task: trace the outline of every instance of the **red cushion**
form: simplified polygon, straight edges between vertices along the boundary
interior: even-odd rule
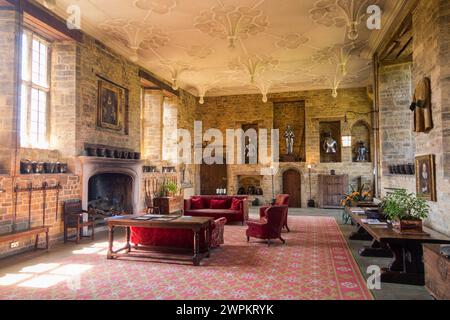
[[[227,209],[226,204],[226,200],[224,200],[214,199],[210,201],[211,205],[210,208],[213,209]]]
[[[236,199],[238,198],[233,198],[232,201],[230,210],[235,210],[237,211],[241,209],[242,200]]]
[[[201,198],[192,198],[191,201],[191,208],[194,210],[204,209],[203,204],[203,202]]]

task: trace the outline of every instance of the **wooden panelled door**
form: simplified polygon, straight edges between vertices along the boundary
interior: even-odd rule
[[[301,208],[302,205],[301,200],[301,177],[299,172],[295,170],[289,170],[283,173],[283,194],[290,194],[290,202],[289,206],[295,208]]]
[[[341,201],[343,197],[348,191],[348,182],[349,180],[348,175],[319,175],[319,206],[322,208],[341,208]]]
[[[227,188],[227,164],[215,164],[211,165],[203,164],[202,163],[200,171],[200,185],[201,195],[216,195],[216,190],[219,188]]]

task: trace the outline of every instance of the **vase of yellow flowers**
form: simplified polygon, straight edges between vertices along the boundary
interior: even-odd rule
[[[345,195],[341,202],[342,206],[347,207],[357,207],[362,202],[368,201],[369,198],[371,194],[369,191],[364,191],[365,187],[364,183],[359,189],[355,189],[352,185],[351,187],[352,191],[350,194]]]

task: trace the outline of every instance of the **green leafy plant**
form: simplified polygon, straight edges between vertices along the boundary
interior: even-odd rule
[[[421,220],[427,218],[430,212],[430,208],[426,201],[422,199],[417,198],[415,194],[409,193],[405,189],[401,189],[387,195],[383,200],[381,206],[385,215],[391,220]]]
[[[166,189],[169,193],[173,194],[176,194],[178,191],[178,187],[177,183],[173,182],[170,182],[166,183]]]

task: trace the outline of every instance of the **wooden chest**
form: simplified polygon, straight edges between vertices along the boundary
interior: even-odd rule
[[[183,196],[174,196],[176,197],[171,197],[155,198],[154,201],[154,205],[155,207],[159,207],[160,211],[160,214],[166,215],[178,213],[181,213],[184,207],[184,200]]]
[[[445,257],[440,254],[440,245],[424,245],[425,278],[426,288],[430,293],[434,297],[439,300],[450,300],[450,259]]]

